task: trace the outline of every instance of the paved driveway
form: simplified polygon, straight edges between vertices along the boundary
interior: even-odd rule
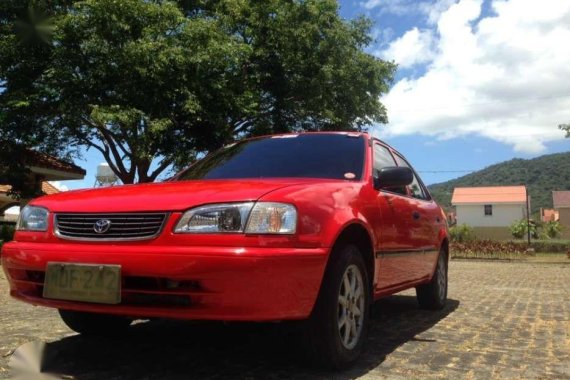
[[[71,333],[63,324],[53,310],[32,307],[9,299],[5,278],[0,273],[0,378],[8,378],[7,362],[10,353],[23,343],[34,340],[48,341],[48,359],[50,371],[81,379],[234,378],[257,379],[313,379],[454,378],[570,379],[570,265],[549,264],[470,262],[452,262],[450,268],[449,306],[439,313],[418,310],[412,291],[385,299],[374,306],[371,333],[365,354],[354,368],[341,373],[328,373],[310,369],[299,359],[290,327],[281,325],[228,325],[163,321],[140,323],[134,326],[126,337],[120,340],[84,338]]]

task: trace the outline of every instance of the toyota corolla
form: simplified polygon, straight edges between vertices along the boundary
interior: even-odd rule
[[[13,241],[2,246],[2,264],[11,286],[11,296],[31,304],[57,308],[64,322],[72,329],[83,334],[110,334],[126,329],[134,319],[158,317],[194,320],[250,321],[303,320],[307,347],[317,360],[330,367],[342,368],[357,359],[366,335],[370,305],[375,300],[415,286],[420,307],[434,310],[444,307],[447,296],[448,236],[445,216],[404,156],[383,142],[366,134],[337,132],[278,135],[244,140],[212,153],[166,182],[71,191],[32,200],[21,212]]]

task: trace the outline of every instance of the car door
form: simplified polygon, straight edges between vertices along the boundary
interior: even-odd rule
[[[440,226],[442,222],[440,208],[433,200],[418,175],[407,161],[398,152],[392,151],[398,165],[408,167],[414,172],[413,182],[408,187],[408,193],[410,197],[410,203],[412,218],[412,224],[411,229],[414,235],[412,239],[417,254],[412,256],[412,261],[409,262],[411,272],[414,280],[422,279],[431,275],[437,258],[439,239],[438,235]]]
[[[386,291],[413,280],[416,274],[414,270],[410,270],[414,261],[413,256],[416,247],[421,244],[416,240],[418,235],[414,228],[413,215],[415,200],[409,196],[407,187],[377,190],[376,200],[378,209],[381,214],[379,221],[374,227],[375,235],[379,237],[376,249],[376,262],[378,270],[376,272],[376,292]],[[375,141],[373,148],[373,176],[377,179],[377,174],[382,168],[398,166],[389,148]]]

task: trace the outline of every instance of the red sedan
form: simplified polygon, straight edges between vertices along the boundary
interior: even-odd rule
[[[415,286],[421,308],[442,309],[447,299],[448,235],[445,216],[405,158],[385,143],[362,133],[338,133],[293,134],[261,137],[232,144],[208,156],[167,182],[72,191],[34,199],[22,210],[14,240],[2,247],[2,264],[10,284],[12,296],[27,303],[57,308],[66,324],[75,331],[88,334],[114,333],[127,328],[133,319],[154,317],[233,321],[263,321],[304,320],[308,349],[324,365],[339,368],[354,362],[361,350],[368,325],[369,304],[377,299]]]

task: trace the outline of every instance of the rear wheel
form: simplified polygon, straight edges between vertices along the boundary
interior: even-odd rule
[[[427,284],[416,287],[416,291],[418,302],[421,308],[425,309],[436,310],[442,309],[445,305],[447,300],[448,280],[448,267],[447,254],[445,250],[441,249],[439,253],[438,259],[433,279]]]
[[[66,325],[71,329],[81,334],[88,335],[92,335],[111,336],[119,334],[125,331],[130,325],[132,320],[127,318],[118,316],[103,314],[64,310],[60,309],[59,314]]]
[[[306,336],[309,353],[312,359],[321,366],[338,369],[346,367],[354,362],[361,352],[367,331],[370,305],[370,287],[366,269],[363,259],[357,247],[353,245],[345,245],[331,255],[332,261],[326,271],[318,298],[312,314],[306,325]]]

